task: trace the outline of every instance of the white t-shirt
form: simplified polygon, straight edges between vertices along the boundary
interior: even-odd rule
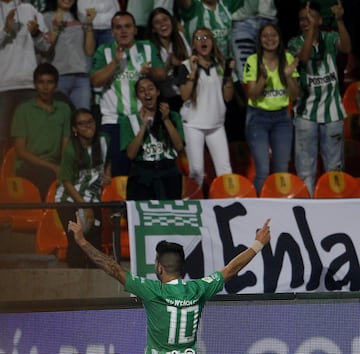
[[[37,65],[37,61],[35,51],[35,46],[44,49],[49,47],[49,44],[42,35],[33,38],[27,27],[28,22],[36,18],[39,25],[39,30],[44,34],[48,32],[42,14],[37,11],[31,4],[21,3],[16,6],[13,2],[6,3],[0,1],[0,79],[0,92],[10,90],[33,88],[33,72]],[[15,7],[16,7],[14,30],[9,34],[5,33],[3,30],[8,12]]]
[[[183,124],[192,127],[202,129],[212,129],[221,127],[224,124],[226,108],[224,101],[222,89],[223,75],[223,70],[213,65],[210,69],[209,75],[202,69],[199,70],[199,78],[197,83],[196,104],[194,105],[191,100],[187,100],[183,105],[180,111],[180,114],[182,118]],[[190,73],[189,60],[183,62]]]

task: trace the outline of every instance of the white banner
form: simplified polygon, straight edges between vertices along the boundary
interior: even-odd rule
[[[155,278],[154,269],[155,247],[158,242],[165,239],[172,242],[178,242],[184,246],[186,261],[185,278],[199,278],[220,269],[236,255],[252,244],[257,230],[262,226],[266,219],[270,217],[271,241],[254,260],[233,279],[227,283],[223,293],[265,293],[343,291],[360,291],[360,268],[359,264],[360,246],[360,199],[324,200],[251,198],[249,199],[211,199],[207,200],[127,202],[127,206],[130,246],[131,271],[141,276]]]

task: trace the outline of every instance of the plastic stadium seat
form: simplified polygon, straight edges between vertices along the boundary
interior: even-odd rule
[[[261,190],[260,197],[271,198],[310,198],[309,192],[305,183],[300,177],[291,173],[285,172],[281,172],[277,173],[274,173],[268,176],[265,181],[263,185]]]
[[[37,187],[27,180],[19,177],[9,177],[0,180],[0,203],[6,204],[7,203],[42,203],[40,193]],[[39,224],[44,212],[42,209],[0,209],[0,217],[9,217],[12,221],[12,230],[32,231],[36,230]]]
[[[51,203],[55,202],[55,197],[58,181],[56,180],[54,180],[49,187],[45,200],[45,202]]]
[[[344,121],[344,137],[349,139],[353,138],[356,133],[358,129],[357,124],[358,126],[358,116],[360,112],[359,107],[356,100],[356,95],[358,91],[360,83],[359,80],[348,85],[343,95],[342,103],[343,103],[345,110],[347,114],[347,118]]]
[[[16,157],[16,152],[14,147],[10,147],[5,154],[4,159],[1,165],[0,174],[0,178],[3,179],[7,177],[13,177],[14,175],[14,165]]]
[[[355,114],[359,114],[359,107],[356,100],[356,95],[360,85],[360,81],[356,81],[348,85],[343,95],[342,102],[346,111],[347,115]]]
[[[347,173],[339,171],[331,171],[325,173],[321,175],[316,184],[314,192],[314,198],[359,198],[360,196],[359,185],[357,179]]]
[[[111,183],[105,186],[102,192],[101,201],[105,202],[122,201],[126,201],[126,192],[127,176],[116,176],[118,177],[113,177]],[[111,217],[113,211],[109,208],[102,208],[102,243],[104,251],[109,254],[112,248],[113,244],[113,225]],[[126,218],[122,216],[120,219],[120,228],[121,236],[120,244],[121,258],[130,258],[129,241],[128,226]]]
[[[182,193],[182,199],[188,200],[189,199],[204,199],[204,197],[202,189],[197,183],[195,180],[187,176],[183,176]]]
[[[61,222],[58,215],[57,211],[54,209],[47,209],[44,213],[38,227],[35,238],[35,249],[36,253],[41,254],[56,254],[58,259],[65,260],[68,243],[66,234],[64,230]]]
[[[216,177],[212,182],[210,186],[209,194],[209,198],[232,198],[239,197],[250,198],[257,197],[257,193],[253,184],[250,180],[243,176],[238,174],[226,174],[221,176]]]

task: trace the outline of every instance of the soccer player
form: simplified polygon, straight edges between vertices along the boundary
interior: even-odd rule
[[[250,247],[236,256],[222,269],[202,279],[184,281],[181,274],[185,259],[183,248],[180,244],[164,241],[159,242],[156,247],[155,271],[159,280],[151,280],[136,276],[126,271],[113,259],[93,247],[84,237],[79,217],[77,214],[77,222],[69,221],[69,231],[73,231],[75,239],[78,244],[88,256],[108,274],[121,282],[127,290],[142,299],[147,316],[147,343],[145,354],[164,354],[168,353],[185,354],[196,354],[196,341],[198,325],[205,302],[223,289],[224,283],[233,277],[255,257],[270,240],[269,218],[265,223],[263,227],[257,232],[255,241]]]

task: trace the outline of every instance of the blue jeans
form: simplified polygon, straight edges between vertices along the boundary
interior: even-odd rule
[[[272,20],[267,18],[261,17],[250,17],[249,19],[233,21],[232,27],[231,40],[232,52],[233,52],[236,64],[236,68],[238,76],[241,81],[243,80],[243,68],[245,63],[248,56],[252,54],[256,51],[256,40],[259,29],[265,24],[273,22]]]
[[[246,139],[255,163],[256,174],[254,184],[259,196],[263,184],[270,171],[270,150],[271,148],[272,158],[273,172],[287,172],[289,168],[289,162],[291,157],[293,130],[292,122],[288,114],[287,108],[275,111],[267,111],[248,106],[246,120]]]
[[[338,170],[343,170],[344,166],[344,149],[343,120],[329,123],[318,123],[297,117],[295,120],[295,166],[297,175],[304,180],[308,188],[310,195],[312,196],[316,182],[316,178],[318,155],[318,149],[320,146],[320,153],[325,171]]]
[[[58,91],[62,92],[69,98],[75,109],[84,108],[91,109],[91,88],[89,76],[86,74],[69,74],[67,75],[60,75],[58,85]]]

